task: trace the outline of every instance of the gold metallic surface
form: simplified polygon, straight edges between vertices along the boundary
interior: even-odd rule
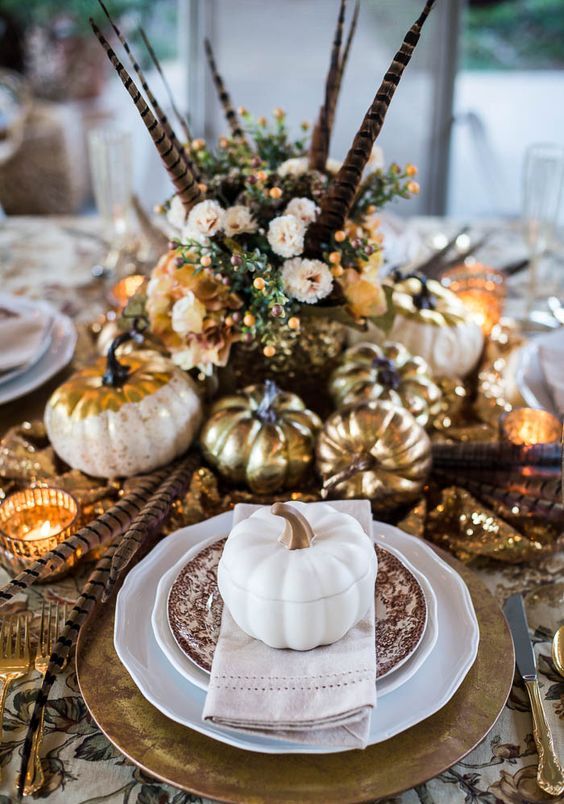
[[[278,390],[271,381],[262,385],[249,386],[236,394],[220,398],[213,406],[200,435],[200,444],[205,458],[225,478],[234,483],[245,484],[255,493],[264,494],[284,488],[291,489],[298,486],[312,465],[315,437],[322,424],[318,415],[307,409],[298,395]]]
[[[398,343],[389,342],[381,346],[370,343],[360,343],[348,349],[341,358],[340,364],[330,377],[329,390],[337,407],[367,400],[380,399],[406,408],[422,426],[426,426],[432,417],[440,413],[442,391],[433,380],[427,364],[421,357],[411,355],[405,347]]]
[[[391,508],[400,503],[416,499],[421,492],[431,466],[431,444],[428,436],[407,410],[387,402],[373,401],[351,406],[333,414],[325,423],[317,443],[317,467],[325,482],[334,485],[332,479],[344,472],[351,475],[334,486],[331,491],[338,497],[370,499],[374,510]]]
[[[471,593],[480,628],[480,644],[476,661],[455,696],[436,714],[392,739],[366,749],[327,755],[269,755],[243,751],[215,741],[170,721],[144,699],[118,659],[113,646],[113,605],[108,603],[82,631],[77,651],[77,669],[80,688],[90,712],[104,733],[119,750],[154,777],[202,796],[229,802],[251,802],[255,804],[338,804],[392,797],[437,775],[461,759],[489,733],[504,705],[511,688],[514,672],[513,645],[503,616],[496,602],[476,575],[450,557],[440,553],[462,576]]]
[[[552,796],[560,796],[564,791],[564,771],[559,761],[554,745],[549,725],[543,708],[542,699],[539,688],[538,679],[525,679],[525,684],[529,697],[531,706],[533,723],[533,734],[538,755],[537,782],[540,788]]]
[[[75,420],[82,420],[90,416],[96,416],[105,411],[118,411],[125,403],[138,403],[169,383],[177,369],[172,364],[157,353],[148,351],[129,354],[122,362],[130,368],[130,374],[124,384],[117,387],[103,385],[102,380],[106,366],[105,358],[100,359],[92,366],[84,368],[73,376],[53,393],[48,403],[50,408],[62,408],[67,416]]]
[[[466,322],[471,318],[471,314],[453,292],[448,289],[435,280],[427,280],[426,284],[432,300],[433,309],[419,308],[414,301],[421,292],[421,281],[415,277],[408,277],[394,285],[393,300],[396,312],[410,319],[437,326],[447,326],[452,327]]]

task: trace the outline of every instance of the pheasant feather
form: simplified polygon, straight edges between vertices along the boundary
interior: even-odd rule
[[[192,170],[184,162],[182,155],[166,135],[162,127],[149,108],[132,78],[129,75],[111,47],[94,21],[90,18],[90,23],[92,28],[124,86],[130,95],[154,143],[179,197],[186,211],[190,210],[193,205],[202,199],[202,194]]]
[[[405,37],[399,50],[396,54],[365,116],[342,166],[321,202],[321,211],[318,219],[308,230],[306,245],[307,253],[318,253],[323,242],[327,241],[332,231],[342,228],[357,192],[364,169],[369,159],[373,145],[381,130],[388,108],[405,69],[409,62],[420,37],[422,28],[436,0],[427,0],[424,9]]]
[[[205,39],[204,44],[206,54],[215,87],[217,91],[219,99],[232,134],[232,137],[246,143],[246,138],[228,92],[225,87],[223,80],[217,68],[217,66],[211,45],[208,39]]]

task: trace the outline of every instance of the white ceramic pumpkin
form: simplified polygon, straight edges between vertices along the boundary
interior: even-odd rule
[[[118,337],[108,351],[108,357],[74,375],[52,394],[45,411],[45,423],[48,436],[57,455],[73,468],[95,477],[119,477],[143,473],[168,463],[187,450],[201,424],[202,408],[193,380],[169,360],[152,351],[139,351],[126,355],[124,363],[118,362],[115,353]]]
[[[476,366],[482,353],[484,336],[479,324],[470,310],[466,308],[454,293],[435,280],[411,276],[394,284],[393,301],[396,313],[391,329],[386,334],[371,325],[369,338],[363,333],[363,339],[381,343],[385,340],[396,341],[404,345],[412,354],[421,356],[427,363],[435,376],[467,376]],[[351,341],[356,342],[359,338],[352,336]]]
[[[274,648],[307,650],[337,641],[366,614],[373,600],[377,566],[376,554],[372,543],[355,517],[336,510],[328,503],[308,503],[275,503],[271,508],[262,508],[234,527],[226,543],[218,569],[218,585],[225,604],[238,626],[248,634]]]

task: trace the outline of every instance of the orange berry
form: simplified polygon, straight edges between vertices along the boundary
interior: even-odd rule
[[[407,185],[407,189],[409,193],[416,195],[420,192],[420,186],[418,182],[414,181],[410,181]]]
[[[343,275],[344,271],[343,267],[340,265],[333,265],[332,269],[331,267],[331,272],[334,277],[339,277]]]
[[[371,204],[371,205],[368,206],[366,210],[367,214],[374,214],[376,211],[376,206]]]
[[[232,316],[228,315],[224,320],[224,322],[225,326],[230,327],[234,324],[234,320],[233,320]]]
[[[416,166],[410,163],[409,162],[406,166],[405,171],[407,175],[412,177],[413,176],[417,175],[418,170]]]
[[[300,327],[300,320],[298,317],[294,316],[288,320],[288,327],[293,330],[298,330]]]
[[[273,199],[279,199],[282,195],[282,190],[278,187],[274,187],[269,190],[269,196]]]
[[[253,280],[253,284],[254,288],[260,291],[264,290],[266,284],[264,279],[261,277],[257,277]]]
[[[196,139],[192,140],[191,146],[192,150],[196,151],[204,149],[206,144],[204,139],[198,138],[200,139]]]
[[[243,106],[239,106],[238,109],[238,114],[242,116],[248,114],[248,110]]]
[[[244,325],[248,327],[252,327],[254,326],[256,322],[256,318],[255,317],[252,313],[249,312],[244,315],[243,321]]]
[[[229,144],[228,139],[224,137],[221,137],[219,140],[219,147],[223,149],[227,148]]]
[[[212,258],[208,255],[203,255],[200,260],[200,264],[204,267],[206,268],[210,267],[212,263]]]
[[[207,193],[208,188],[206,184],[202,182],[200,183],[198,183],[198,187],[201,193],[203,194]]]
[[[334,233],[334,237],[335,241],[339,243],[343,242],[346,238],[346,234],[343,230],[339,230]]]
[[[264,181],[267,179],[267,175],[269,175],[263,170],[259,170],[255,175],[258,181]]]
[[[341,258],[341,254],[339,251],[335,251],[330,253],[328,259],[331,264],[335,265],[340,263]]]
[[[273,112],[273,116],[277,119],[279,120],[284,118],[285,116],[285,111],[280,107],[276,107]]]
[[[257,123],[261,126],[263,127],[267,125],[267,121],[266,117],[262,116],[261,116],[257,119]]]
[[[268,358],[272,358],[276,353],[276,349],[272,345],[268,345],[264,347],[263,351],[263,355]]]

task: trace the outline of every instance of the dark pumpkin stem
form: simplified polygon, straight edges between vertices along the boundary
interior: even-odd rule
[[[264,384],[264,390],[263,397],[257,409],[256,414],[260,421],[264,423],[273,423],[276,419],[276,414],[273,408],[273,404],[280,392],[280,390],[277,385],[273,380],[267,379]]]
[[[377,373],[377,381],[385,387],[394,390],[398,390],[400,383],[400,378],[397,370],[392,360],[385,357],[376,357],[373,361],[373,366]]]
[[[116,354],[116,350],[124,343],[131,340],[135,337],[133,332],[125,332],[116,337],[112,342],[108,350],[107,355],[106,369],[103,376],[102,381],[103,385],[115,388],[123,386],[127,380],[130,374],[130,368],[119,361]]]
[[[416,308],[420,310],[425,309],[434,309],[435,305],[434,298],[427,285],[427,278],[423,276],[417,276],[421,284],[421,290],[413,297],[413,301]]]
[[[353,459],[348,467],[325,480],[323,485],[322,496],[325,497],[338,485],[348,480],[356,474],[360,472],[368,471],[374,467],[376,460],[371,454],[362,454]]]

